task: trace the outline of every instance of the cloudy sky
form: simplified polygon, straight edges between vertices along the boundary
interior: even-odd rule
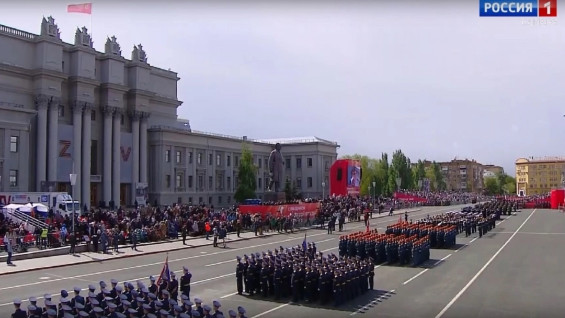
[[[93,16],[66,13],[66,5],[74,2],[45,0],[41,1],[11,1],[2,5],[0,23],[38,34],[42,16],[53,15],[66,42],[73,42],[76,27],[91,26],[96,50],[102,51],[107,36],[116,35],[125,57],[129,58],[132,46],[141,42],[147,53],[150,64],[179,72],[178,97],[185,103],[178,109],[179,116],[190,120],[192,129],[253,138],[315,136],[336,141],[341,145],[339,155],[357,153],[375,156],[400,148],[413,160],[420,158],[443,161],[455,158],[472,158],[482,163],[502,165],[512,175],[516,158],[524,156],[552,156],[565,155],[560,145],[565,135],[565,21],[533,18],[479,18],[478,1],[404,1],[344,2],[303,1],[271,2],[235,1],[210,4],[186,1],[93,1]]]

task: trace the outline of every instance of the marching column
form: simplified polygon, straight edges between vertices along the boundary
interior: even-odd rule
[[[58,123],[59,107],[60,99],[56,97],[52,97],[49,103],[48,134],[48,148],[47,173],[47,177],[49,181],[53,182],[57,181],[57,162],[59,153],[58,136]]]
[[[112,151],[113,163],[113,171],[112,180],[113,184],[112,189],[112,199],[114,202],[116,207],[120,206],[120,197],[121,173],[120,169],[121,163],[121,115],[122,113],[120,109],[116,109],[113,119],[113,147]]]
[[[90,188],[91,164],[91,129],[92,113],[93,106],[89,103],[85,103],[83,115],[83,124],[82,147],[82,200],[79,202],[83,205],[81,207],[81,211],[86,204],[87,209],[89,209],[91,204]]]
[[[148,167],[147,162],[148,156],[147,149],[148,147],[147,132],[148,127],[147,122],[149,113],[143,113],[141,118],[140,125],[140,182],[144,183],[148,183],[148,177],[147,179],[148,171]]]
[[[81,182],[82,178],[81,173],[81,153],[82,131],[82,114],[84,103],[75,100],[72,106],[73,116],[73,140],[72,144],[73,150],[73,164],[71,172],[77,175],[76,186],[72,188],[73,193],[72,196],[73,200],[81,200]]]
[[[133,161],[132,182],[131,188],[132,194],[132,202],[136,201],[136,188],[139,181],[140,149],[140,127],[139,112],[132,112],[132,133],[133,137],[132,148]]]
[[[37,136],[37,157],[35,161],[36,163],[36,191],[41,191],[41,181],[47,181],[46,175],[47,150],[47,116],[48,118],[47,110],[49,101],[47,96],[43,95],[38,95],[36,98],[36,103],[38,111]]]
[[[103,196],[104,204],[107,206],[112,199],[112,128],[112,118],[114,110],[112,107],[105,106],[103,109],[104,118],[103,123],[103,154],[102,152],[103,159]]]

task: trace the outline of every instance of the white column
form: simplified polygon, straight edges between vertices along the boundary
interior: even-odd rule
[[[39,95],[36,99],[36,103],[38,111],[37,136],[37,154],[35,159],[36,165],[36,191],[41,191],[41,181],[47,181],[46,175],[47,149],[47,122],[48,116],[47,111],[48,103],[49,101],[45,95]]]
[[[132,115],[132,136],[133,134],[132,149],[133,160],[132,169],[133,169],[132,174],[132,183],[131,187],[132,195],[132,202],[135,202],[136,198],[136,188],[139,181],[140,169],[139,170],[140,160],[140,126],[139,113],[135,112]]]
[[[91,154],[91,120],[92,122],[91,114],[93,105],[86,104],[83,114],[83,124],[82,147],[82,192],[81,209],[86,205],[89,209],[91,205],[90,198],[90,191]]]
[[[60,100],[61,99],[53,97],[50,102],[49,108],[48,129],[48,146],[47,175],[48,173],[47,179],[50,181],[57,181],[57,162],[59,153],[58,136],[58,117],[59,113],[58,111]]]
[[[82,127],[82,115],[84,103],[77,102],[76,100],[72,106],[73,112],[73,143],[72,141],[73,152],[72,156],[73,160],[73,167],[74,171],[70,170],[77,175],[76,184],[72,191],[74,191],[72,195],[74,200],[81,200],[81,179],[82,181],[81,172],[81,165],[82,159],[81,161]]]
[[[144,183],[148,183],[148,143],[147,134],[148,126],[147,122],[148,118],[148,113],[143,113],[140,123],[140,182]]]
[[[113,147],[112,152],[113,162],[113,170],[112,179],[113,183],[112,190],[112,199],[114,202],[116,207],[120,206],[120,194],[121,174],[120,170],[121,162],[122,161],[120,148],[121,146],[121,111],[115,111],[113,119]]]
[[[103,134],[103,154],[102,152],[103,160],[103,200],[107,206],[112,199],[112,118],[114,109],[110,107],[105,107],[103,110],[104,115],[103,128],[104,129]]]

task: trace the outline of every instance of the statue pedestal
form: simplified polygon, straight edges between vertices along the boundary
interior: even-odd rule
[[[274,192],[265,192],[263,196],[263,202],[273,202],[286,201],[286,196],[285,192],[276,192],[272,191]]]

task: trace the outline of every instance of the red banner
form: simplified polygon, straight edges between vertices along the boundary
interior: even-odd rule
[[[427,200],[427,199],[416,196],[415,196],[400,192],[395,192],[394,194],[394,198],[398,200],[405,201],[424,202],[428,201]]]
[[[302,203],[298,204],[276,205],[240,205],[239,208],[240,212],[245,213],[254,214],[258,214],[263,217],[270,214],[272,216],[280,216],[278,215],[287,216],[292,215],[300,218],[304,218],[309,214],[311,218],[315,217],[319,209],[319,203]]]

